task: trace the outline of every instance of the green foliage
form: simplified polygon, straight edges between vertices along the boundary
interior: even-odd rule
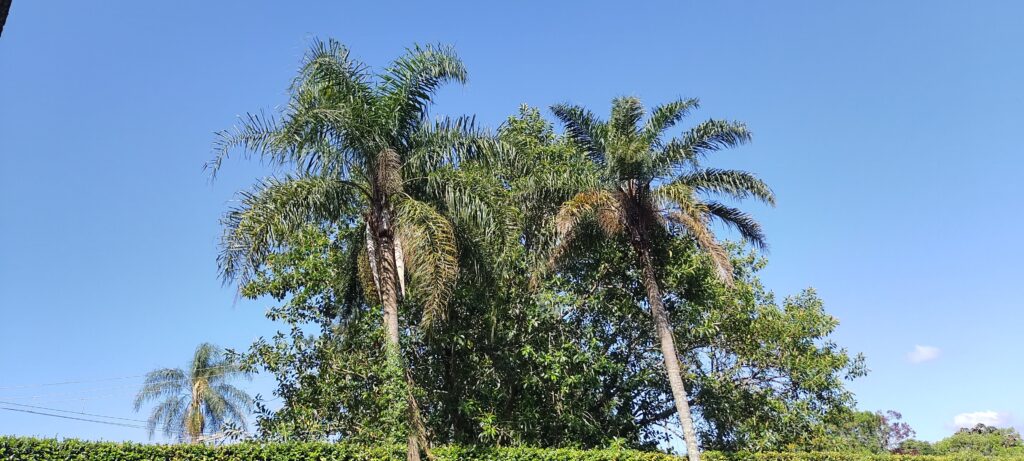
[[[524,108],[501,127],[497,140],[475,127],[471,118],[426,120],[434,92],[446,82],[464,82],[467,72],[447,47],[416,47],[377,73],[352,58],[345,47],[332,41],[314,44],[289,92],[289,101],[277,118],[253,114],[244,118],[236,129],[220,134],[213,170],[236,148],[274,165],[295,168],[293,174],[260,182],[225,218],[220,267],[226,279],[240,281],[243,296],[276,300],[267,316],[287,327],[236,355],[249,370],[274,374],[283,408],[273,412],[265,399],[257,402],[259,435],[268,440],[336,440],[374,444],[398,444],[411,429],[421,437],[420,420],[435,442],[469,445],[533,445],[549,447],[651,447],[671,437],[676,414],[661,358],[680,356],[705,446],[728,449],[781,447],[800,442],[803,435],[852,403],[842,381],[863,374],[861,363],[827,339],[836,325],[812,291],[777,303],[753,275],[764,263],[716,240],[709,227],[712,220],[730,225],[755,246],[764,246],[760,227],[748,215],[714,200],[754,198],[772,205],[775,197],[764,183],[746,172],[703,168],[699,163],[708,153],[745,143],[750,135],[741,123],[712,120],[701,122],[668,140],[665,133],[697,106],[697,100],[680,100],[655,108],[643,123],[644,109],[635,98],[617,98],[607,123],[579,108],[559,105],[553,109],[567,127],[563,137],[534,109]],[[661,355],[651,319],[655,304],[669,310],[678,352]]]
[[[276,397],[283,401],[283,408],[273,413],[261,399],[257,401],[257,431],[266,440],[320,440],[340,438],[350,442],[373,444],[400,444],[406,432],[405,388],[400,365],[386,352],[384,332],[380,323],[381,309],[363,301],[363,284],[359,280],[358,242],[352,243],[359,235],[356,229],[328,229],[308,227],[291,239],[287,250],[269,255],[265,267],[241,288],[244,296],[254,298],[269,296],[283,303],[267,311],[267,317],[290,327],[268,340],[262,337],[245,352],[232,352],[248,370],[269,372],[277,381]]]
[[[299,442],[277,443],[242,443],[219,446],[199,445],[158,445],[27,438],[0,437],[0,459],[7,461],[44,461],[67,460],[114,461],[397,461],[405,459],[405,446],[376,445],[368,446],[343,443]],[[591,450],[530,448],[532,447],[482,448],[447,446],[433,449],[437,461],[679,461],[678,457],[662,453],[614,448]],[[710,461],[1018,461],[1024,459],[1022,455],[1009,455],[994,457],[961,454],[936,456],[851,453],[847,452],[781,453],[772,452],[733,453],[708,452],[703,455]]]
[[[536,110],[525,108],[501,127],[500,139],[518,150],[516,157],[501,157],[486,166],[471,162],[460,166],[466,178],[479,175],[476,197],[503,211],[505,232],[495,233],[454,218],[462,272],[451,293],[445,320],[426,328],[409,321],[403,343],[432,438],[438,443],[593,448],[614,445],[648,449],[670,437],[675,415],[656,338],[643,305],[646,295],[626,240],[614,239],[571,255],[556,273],[538,276],[539,251],[552,236],[546,220],[580,185],[557,181],[569,171],[593,167],[581,151],[556,134]],[[843,381],[863,374],[863,362],[828,340],[837,325],[812,290],[780,302],[757,281],[756,273],[765,263],[752,255],[733,253],[734,288],[721,284],[708,257],[697,251],[691,241],[678,239],[656,258],[664,280],[664,302],[670,312],[680,354],[688,359],[684,378],[693,390],[703,445],[715,449],[789,449],[830,416],[853,404]],[[360,227],[308,226],[272,254],[241,290],[246,297],[275,299],[268,316],[288,327],[273,338],[260,340],[240,356],[250,368],[274,374],[284,407],[275,413],[260,405],[259,434],[269,440],[342,440],[376,444],[401,442],[400,391],[384,364],[381,312],[367,297],[374,285],[365,275]],[[419,305],[403,304],[411,319],[419,316]],[[442,204],[445,215],[459,216]]]
[[[909,439],[901,442],[895,451],[895,453],[913,455],[933,455],[937,453],[933,445],[926,441],[913,439]]]
[[[934,451],[940,454],[973,453],[990,456],[1009,454],[1024,456],[1024,445],[1018,432],[1013,428],[1000,428],[979,424],[972,428],[962,428],[951,436],[934,444]]]

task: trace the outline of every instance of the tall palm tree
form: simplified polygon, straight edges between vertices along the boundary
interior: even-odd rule
[[[351,58],[348,49],[335,41],[314,43],[290,89],[290,101],[279,118],[248,114],[234,130],[222,133],[216,147],[218,154],[208,166],[215,172],[231,150],[239,148],[274,165],[295,167],[295,174],[262,182],[251,192],[243,194],[241,204],[226,215],[220,265],[226,280],[250,277],[269,253],[286,244],[286,236],[312,224],[356,225],[365,227],[362,258],[372,286],[369,292],[381,306],[389,353],[401,365],[399,305],[407,293],[421,306],[424,326],[441,318],[459,272],[455,227],[444,211],[487,222],[489,214],[483,201],[474,199],[472,184],[451,181],[458,163],[481,157],[482,151],[497,146],[466,117],[428,122],[428,111],[435,91],[446,82],[465,83],[467,70],[451,48],[440,46],[413,47],[378,74]],[[421,449],[430,454],[418,406],[412,392],[412,379],[408,369],[409,457],[417,460]]]
[[[566,133],[584,152],[595,165],[594,174],[570,178],[581,191],[562,205],[555,216],[556,234],[554,261],[566,250],[579,226],[586,221],[595,223],[607,237],[626,236],[634,252],[636,268],[640,271],[675,404],[691,461],[699,461],[699,448],[668,315],[665,309],[654,254],[665,238],[690,236],[715,265],[717,276],[727,284],[732,284],[732,271],[728,253],[717,240],[710,226],[714,220],[735,228],[744,239],[757,247],[765,247],[765,240],[760,225],[748,214],[712,199],[716,196],[738,199],[753,198],[774,206],[774,195],[766,183],[744,171],[703,168],[698,163],[708,153],[748,142],[750,135],[743,123],[707,120],[686,131],[679,137],[665,139],[665,133],[698,105],[697,99],[681,99],[654,109],[644,123],[644,109],[639,99],[626,97],[613,100],[610,119],[604,122],[585,109],[570,105],[556,105],[551,109],[564,124]]]
[[[228,422],[244,426],[246,413],[251,410],[252,400],[248,394],[228,382],[242,374],[237,365],[224,358],[223,350],[209,343],[204,343],[198,346],[187,369],[167,368],[152,371],[147,374],[143,387],[138,393],[134,402],[135,411],[139,411],[144,404],[151,401],[157,401],[158,405],[154,407],[148,419],[149,437],[153,436],[157,427],[161,425],[164,435],[195,443],[202,441],[205,436],[218,431]]]

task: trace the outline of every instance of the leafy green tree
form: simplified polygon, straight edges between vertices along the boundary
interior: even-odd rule
[[[287,244],[287,237],[310,224],[331,223],[347,227],[357,222],[365,231],[351,237],[362,240],[363,277],[374,288],[367,293],[382,306],[387,352],[395,363],[401,363],[400,307],[406,295],[417,302],[424,327],[445,316],[445,308],[460,271],[455,226],[436,204],[462,217],[489,219],[489,213],[466,184],[453,182],[458,162],[478,157],[482,148],[494,145],[468,118],[446,119],[430,124],[426,115],[436,89],[449,82],[465,82],[466,70],[452,49],[439,46],[414,47],[378,74],[350,57],[348,49],[334,41],[314,43],[290,89],[290,102],[279,119],[249,114],[235,130],[223,133],[218,145],[219,154],[210,165],[215,172],[230,150],[240,147],[275,165],[294,165],[296,175],[265,181],[243,196],[241,205],[226,215],[221,265],[224,276],[246,281],[276,247]],[[408,370],[409,457],[415,460],[429,446]]]
[[[880,454],[890,452],[900,453],[904,450],[922,450],[922,446],[911,441],[916,432],[902,419],[902,415],[898,412],[890,410],[885,412],[851,411],[837,414],[832,418],[824,422],[812,436],[803,440],[797,448],[802,450],[867,452]]]
[[[895,454],[918,455],[932,455],[936,454],[935,448],[931,442],[913,439],[909,439],[902,441],[894,451]]]
[[[135,411],[139,411],[146,402],[157,401],[148,419],[148,430],[151,438],[158,426],[162,427],[165,436],[195,443],[203,441],[204,437],[218,431],[227,424],[244,426],[247,412],[252,409],[252,399],[245,392],[229,383],[231,379],[243,374],[236,363],[225,359],[222,349],[209,343],[204,343],[198,346],[187,369],[173,368],[158,369],[148,373],[143,386],[137,394],[134,404]]]
[[[760,225],[745,212],[707,198],[721,195],[733,199],[753,198],[774,205],[774,195],[766,184],[751,174],[742,171],[701,168],[698,162],[709,153],[744,143],[751,137],[744,124],[715,120],[702,122],[679,137],[664,140],[664,134],[699,104],[696,99],[680,100],[655,108],[644,123],[644,108],[637,98],[618,98],[613,100],[610,120],[602,121],[585,109],[569,105],[555,105],[552,111],[564,123],[566,131],[596,166],[594,175],[579,174],[568,177],[582,191],[563,204],[557,215],[556,260],[575,239],[581,224],[587,221],[596,223],[606,237],[626,236],[634,254],[634,267],[641,272],[649,309],[659,341],[666,371],[690,460],[699,461],[699,446],[668,313],[664,306],[664,293],[658,272],[657,258],[664,241],[679,235],[688,235],[713,262],[719,279],[728,284],[732,283],[733,275],[728,253],[716,239],[709,223],[716,220],[734,227],[745,240],[761,248],[766,244]]]
[[[999,428],[983,424],[979,424],[971,428],[961,428],[951,436],[939,441],[934,444],[934,449],[939,454],[949,454],[968,453],[992,456],[1014,454],[1024,454],[1024,448],[1020,434],[1013,428]]]
[[[453,218],[459,242],[460,264],[476,268],[459,275],[446,308],[448,319],[427,329],[409,329],[403,340],[431,436],[440,443],[594,448],[616,445],[650,449],[662,442],[676,410],[662,370],[658,339],[643,304],[647,293],[634,263],[633,251],[626,238],[606,239],[604,244],[565,258],[556,273],[534,278],[538,250],[553,236],[548,225],[563,202],[577,193],[560,178],[593,165],[534,109],[525,108],[501,126],[498,136],[518,154],[483,165],[465,161],[460,167],[463,178],[477,176],[477,194],[495,208],[512,206],[513,234],[490,233]],[[822,421],[853,404],[843,380],[862,374],[862,362],[828,340],[836,324],[812,291],[779,301],[759,284],[755,274],[766,263],[729,245],[735,279],[732,289],[718,282],[714,268],[687,238],[669,241],[659,266],[663,276],[665,300],[685,368],[685,379],[695,398],[695,415],[702,446],[713,449],[784,449],[799,442]],[[282,409],[257,411],[259,432],[267,439],[323,440],[336,438],[373,444],[386,443],[402,428],[402,415],[392,404],[401,392],[388,382],[393,373],[383,355],[384,329],[379,323],[380,307],[365,300],[375,287],[359,278],[362,229],[357,225],[306,226],[275,251],[242,288],[242,295],[255,299],[274,298],[268,317],[285,326],[278,335],[258,341],[241,356],[246,364],[274,375]],[[578,239],[600,231],[584,226]]]

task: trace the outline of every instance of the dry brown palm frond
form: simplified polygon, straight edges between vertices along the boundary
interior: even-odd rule
[[[689,210],[669,213],[668,218],[679,225],[695,240],[698,245],[710,258],[718,279],[730,287],[734,286],[733,269],[728,252],[716,239],[701,211],[702,205],[692,206]]]
[[[569,200],[562,204],[554,219],[555,235],[553,248],[549,260],[549,265],[554,265],[559,257],[563,254],[571,243],[578,227],[583,221],[589,218],[595,218],[598,225],[602,232],[608,235],[614,235],[622,231],[623,211],[618,197],[613,193],[603,189],[597,189],[577,194]]]

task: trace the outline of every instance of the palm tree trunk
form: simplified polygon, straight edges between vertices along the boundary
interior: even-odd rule
[[[655,325],[656,334],[659,340],[669,382],[685,441],[689,461],[700,461],[700,456],[694,424],[688,401],[687,393],[681,375],[681,371],[668,314],[662,303],[662,293],[659,286],[649,250],[645,245],[641,245],[637,250],[639,254],[643,273],[643,280],[647,293],[648,301]]]
[[[407,398],[409,426],[407,461],[420,461],[420,453],[421,449],[430,454],[418,405],[413,392],[415,384],[410,371],[405,365],[401,355],[398,304],[399,282],[395,248],[396,242],[391,213],[384,211],[384,207],[378,207],[373,220],[376,242],[380,297],[384,314],[388,353],[402,366],[407,385]]]

